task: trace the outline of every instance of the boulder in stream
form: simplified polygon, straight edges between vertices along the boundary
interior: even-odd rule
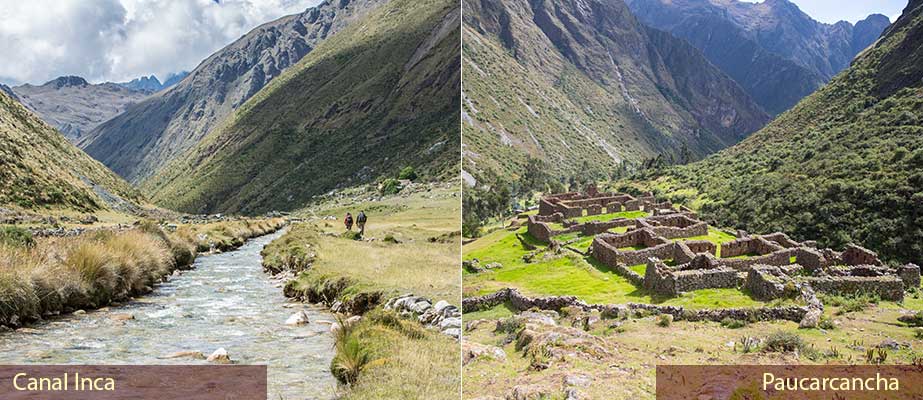
[[[223,364],[229,364],[232,362],[227,351],[223,348],[219,348],[213,352],[210,356],[208,356],[206,360],[209,362]]]
[[[303,325],[308,323],[309,319],[305,311],[302,310],[295,313],[288,317],[288,318],[285,322],[286,325]]]

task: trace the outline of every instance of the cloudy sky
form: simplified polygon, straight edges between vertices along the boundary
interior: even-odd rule
[[[11,84],[29,83],[40,84],[62,75],[79,75],[92,82],[123,81],[152,74],[163,80],[169,73],[193,69],[201,60],[260,24],[320,4],[320,0],[0,0],[0,82]]]
[[[908,4],[908,0],[790,0],[806,13],[816,20],[827,23],[835,23],[841,20],[845,20],[853,23],[864,18],[870,14],[877,13],[887,15],[893,22],[900,15],[904,7]],[[764,0],[743,0],[758,3]]]

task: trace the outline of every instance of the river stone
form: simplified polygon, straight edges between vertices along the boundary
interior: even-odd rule
[[[112,314],[109,318],[115,321],[123,321],[132,320],[136,318],[131,314],[127,313],[126,313],[124,314]]]
[[[198,351],[178,351],[162,357],[160,358],[164,359],[187,358],[196,359],[204,359],[206,358],[202,352]]]
[[[346,325],[351,326],[361,321],[362,316],[357,315],[349,317],[345,321]]]
[[[212,353],[206,360],[213,363],[227,364],[231,363],[231,361],[228,352],[223,348],[219,348]]]
[[[301,325],[308,324],[309,320],[308,316],[304,310],[297,312],[288,317],[288,318],[285,322],[286,325]]]
[[[443,331],[442,330],[442,334],[456,338],[460,338],[461,332],[459,328],[451,328]]]
[[[86,311],[81,309],[73,312],[74,315],[81,315],[86,314]]]

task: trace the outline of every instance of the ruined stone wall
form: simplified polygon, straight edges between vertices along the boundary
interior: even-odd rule
[[[704,269],[680,271],[674,272],[675,288],[677,295],[686,292],[703,289],[716,288],[737,288],[739,283],[737,271],[724,267],[720,267],[713,269]]]
[[[552,234],[552,230],[546,223],[535,221],[530,217],[527,227],[527,232],[537,240],[541,242],[546,243],[550,242]]]
[[[783,247],[788,248],[800,247],[801,244],[789,238],[785,233],[780,232],[776,232],[768,235],[761,235],[761,237],[765,239],[776,243]]]
[[[905,288],[915,288],[919,290],[921,283],[920,267],[914,264],[907,264],[897,268],[897,275],[901,278],[904,283]]]
[[[791,257],[794,253],[795,249],[785,249],[761,256],[757,256],[745,259],[731,259],[723,258],[724,254],[724,250],[722,246],[722,258],[718,259],[721,264],[733,269],[740,271],[748,271],[751,266],[759,264],[763,264],[775,266],[783,266],[791,264]]]
[[[639,211],[641,208],[641,203],[639,200],[633,199],[623,202],[624,210],[627,211]]]
[[[709,254],[714,255],[716,254],[717,246],[712,242],[705,240],[690,240],[682,242],[694,253],[697,254]]]
[[[826,265],[826,259],[821,253],[815,249],[805,247],[795,248],[793,255],[796,257],[796,262],[804,267],[807,271],[812,272],[819,270]]]
[[[616,227],[632,226],[636,223],[632,220],[623,218],[619,218],[608,221],[601,222],[599,221],[591,221],[581,225],[581,233],[586,236],[600,234]]]
[[[726,242],[721,245],[721,258],[727,258],[749,254],[766,255],[783,249],[783,247],[775,243],[759,237],[745,237],[730,242]]]
[[[749,271],[744,286],[754,298],[763,301],[768,301],[783,297],[788,283],[794,283],[787,273],[777,266],[761,265],[753,265]]]
[[[727,318],[751,321],[785,320],[800,322],[809,311],[808,307],[787,306],[783,307],[737,308],[693,310],[688,310],[680,306],[667,306],[652,304],[629,303],[625,304],[588,304],[572,296],[562,296],[538,298],[531,298],[524,296],[515,289],[511,288],[506,288],[492,294],[478,297],[466,298],[462,300],[462,308],[465,313],[489,308],[509,301],[515,310],[524,311],[533,308],[558,311],[566,307],[577,307],[585,311],[596,310],[608,315],[617,315],[635,310],[643,310],[659,314],[671,314],[675,320],[700,321],[710,321],[719,322]]]
[[[856,276],[834,277],[808,277],[803,279],[811,285],[818,292],[847,296],[854,295],[858,293],[869,293],[878,295],[882,300],[897,301],[902,301],[904,293],[904,283],[898,276],[888,275],[890,276],[872,277],[860,277]]]
[[[847,265],[880,265],[882,264],[876,253],[856,245],[850,244],[846,248],[840,255],[842,261]]]
[[[699,236],[703,236],[708,234],[708,227],[706,222],[700,222],[693,225],[685,227],[659,226],[651,228],[653,232],[668,239],[685,238]]]

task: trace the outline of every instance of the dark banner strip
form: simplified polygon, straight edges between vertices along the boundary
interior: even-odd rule
[[[658,365],[656,373],[656,391],[658,400],[752,400],[793,399],[843,400],[882,399],[896,400],[923,399],[923,367],[905,366],[848,365],[786,366],[779,365],[765,366],[754,365],[740,366],[680,366]]]
[[[29,365],[25,366],[0,366],[0,399],[40,399],[44,400],[109,399],[135,399],[139,400],[156,399],[224,400],[230,399],[249,400],[265,400],[267,395],[267,368],[263,365],[207,365],[185,366],[99,365]]]

